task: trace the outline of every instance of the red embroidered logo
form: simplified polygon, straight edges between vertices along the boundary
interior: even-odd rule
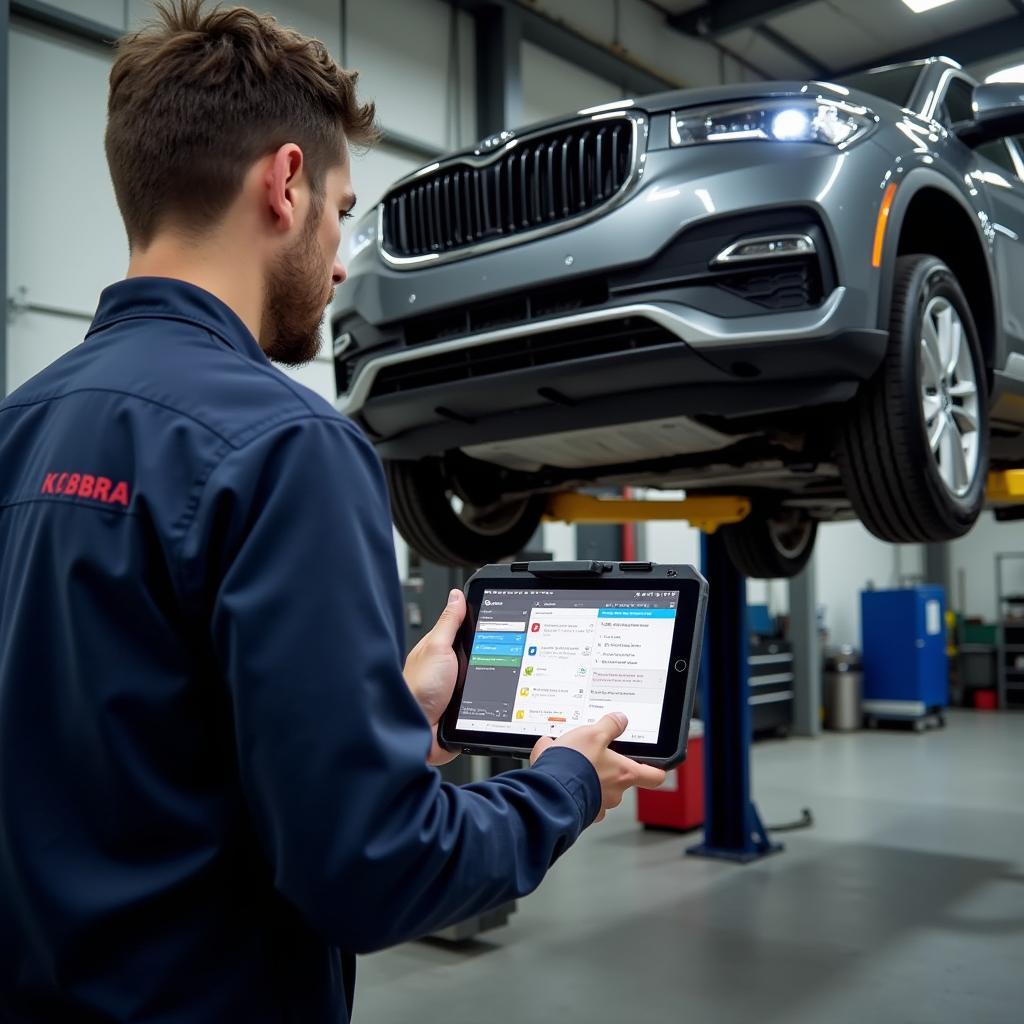
[[[76,496],[108,504],[118,504],[124,507],[128,506],[130,497],[128,483],[122,480],[116,483],[107,477],[80,473],[52,472],[46,474],[40,493],[56,495]]]

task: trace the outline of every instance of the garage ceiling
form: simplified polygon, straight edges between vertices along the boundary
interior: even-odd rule
[[[799,77],[840,73],[904,60],[941,55],[952,57],[981,77],[1010,64],[1024,63],[1024,0],[954,0],[917,15],[901,0],[656,0],[675,29],[698,37],[709,38],[773,78]]]

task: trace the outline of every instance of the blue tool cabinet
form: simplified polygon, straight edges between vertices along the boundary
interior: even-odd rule
[[[948,706],[948,670],[946,649],[944,592],[942,586],[924,585],[905,589],[866,591],[861,594],[863,665],[863,710],[870,726],[882,718],[911,719],[919,729],[930,723],[945,724],[941,712]]]

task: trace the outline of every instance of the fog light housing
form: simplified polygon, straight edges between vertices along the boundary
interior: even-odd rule
[[[817,253],[815,243],[809,235],[788,233],[776,235],[741,239],[722,250],[711,262],[710,266],[719,266],[760,260],[810,255]]]

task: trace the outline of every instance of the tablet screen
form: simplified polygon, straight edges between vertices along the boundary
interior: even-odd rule
[[[653,745],[658,741],[679,601],[679,590],[484,589],[482,596],[457,721],[457,730],[512,734],[556,736],[577,726],[592,723],[611,711],[625,711],[630,721],[621,741]]]

